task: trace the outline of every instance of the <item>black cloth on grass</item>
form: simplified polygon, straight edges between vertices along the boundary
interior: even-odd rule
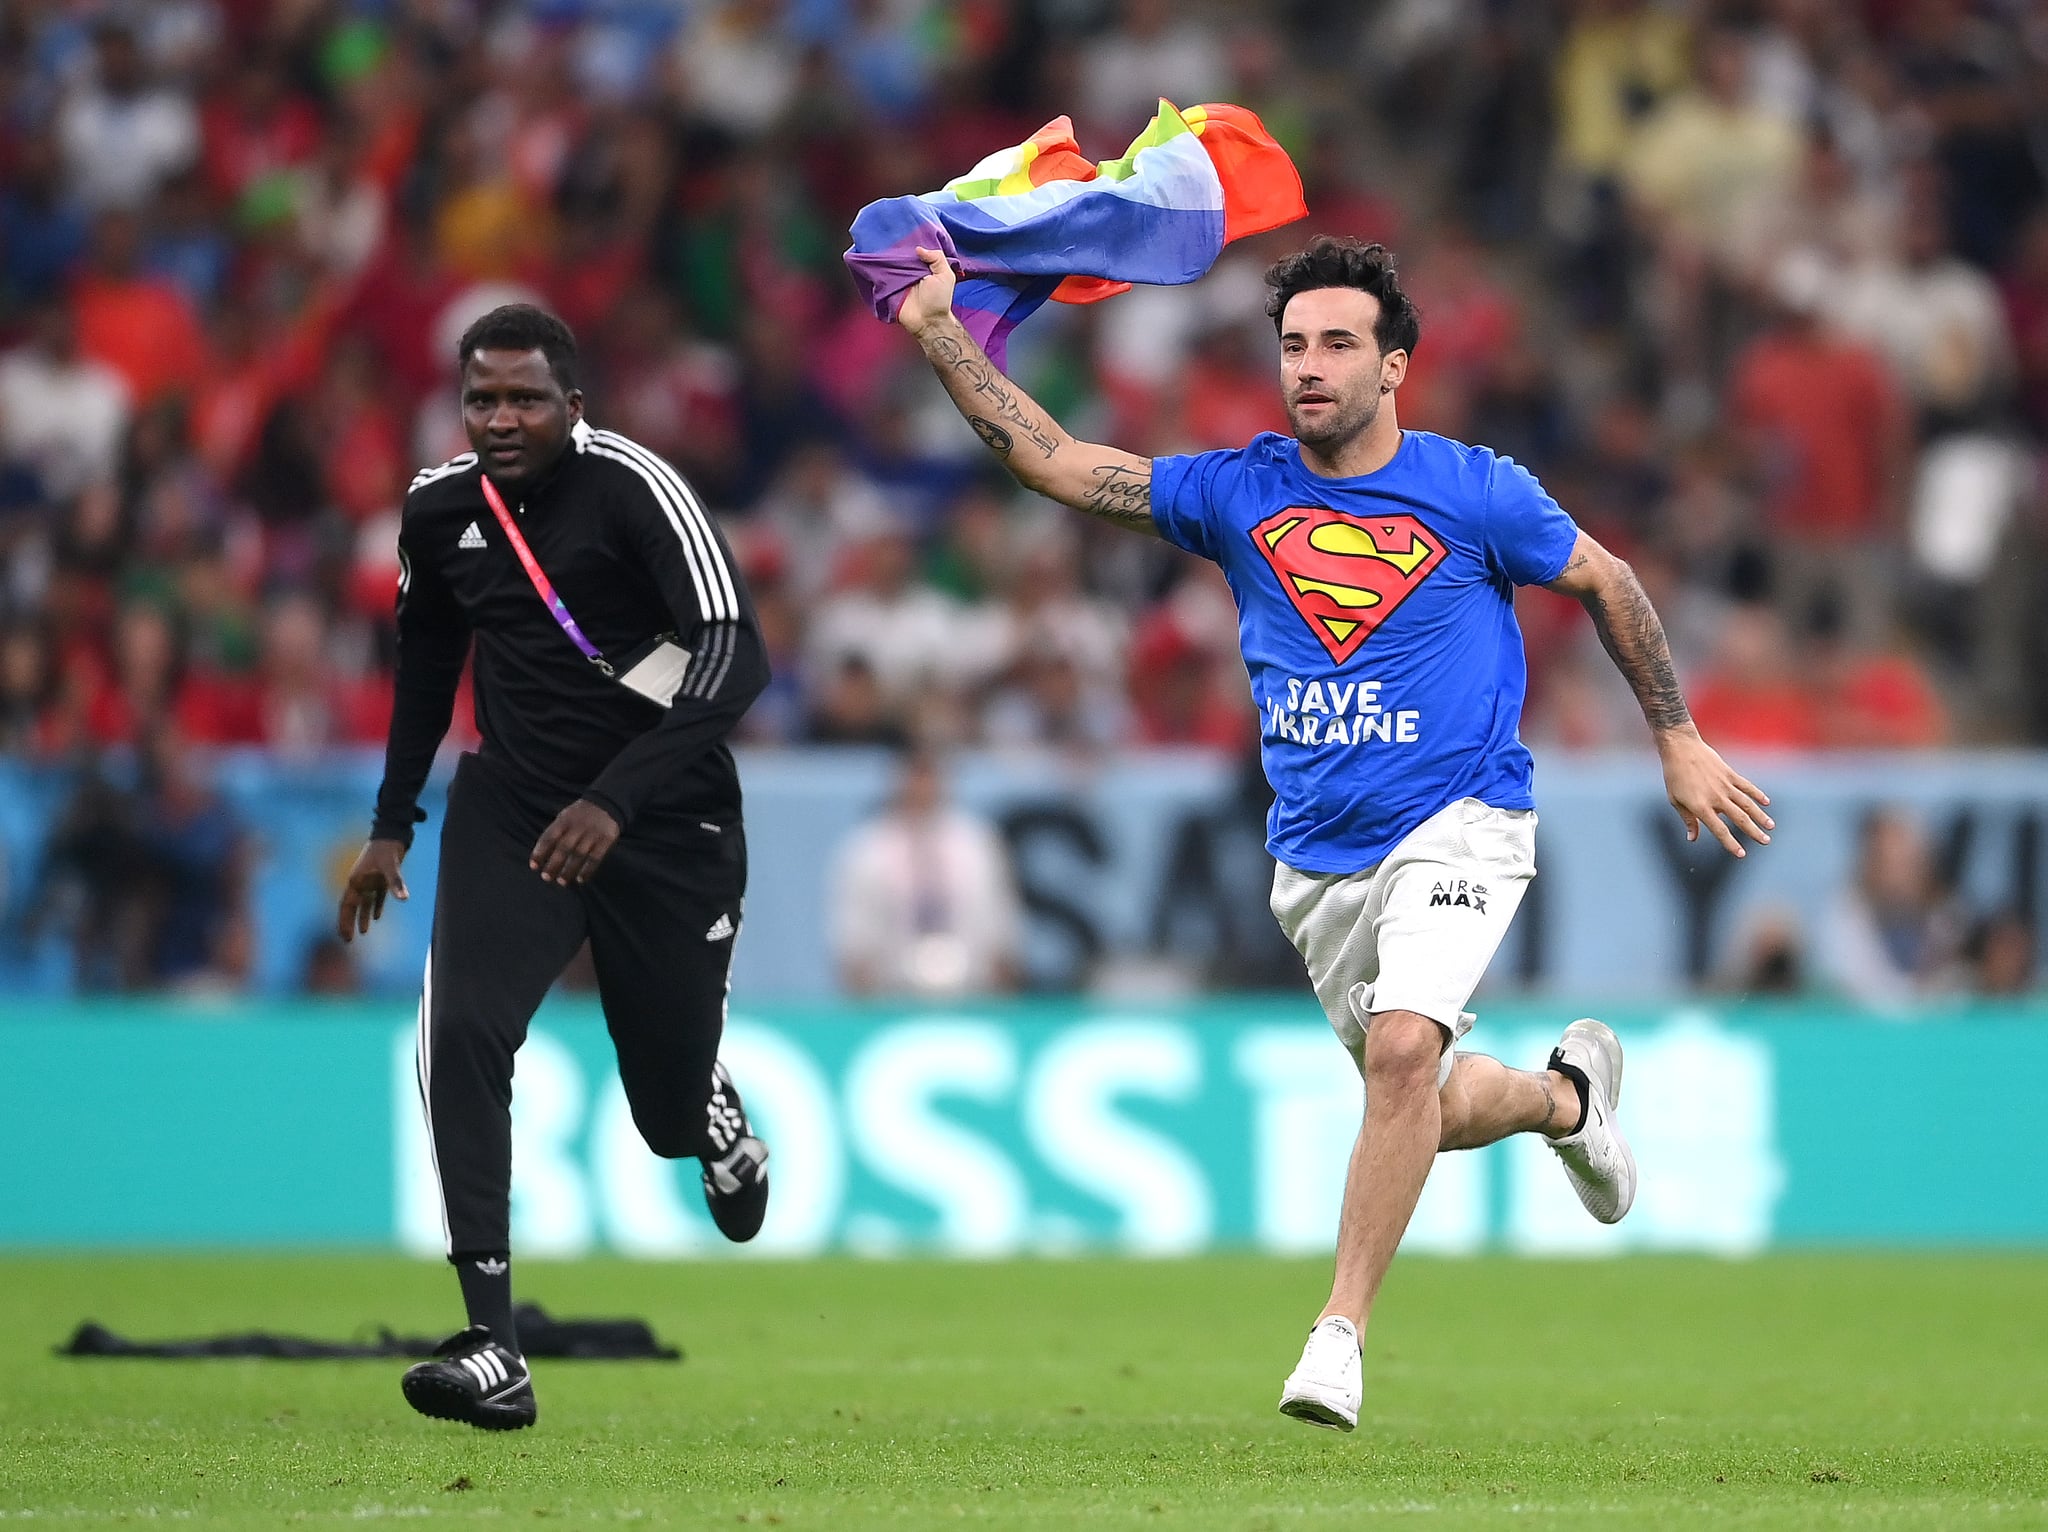
[[[334,1342],[255,1331],[177,1341],[132,1341],[90,1321],[81,1324],[68,1342],[55,1348],[60,1356],[176,1359],[245,1358],[304,1360],[430,1357],[439,1341],[435,1338],[399,1335],[384,1327],[376,1328],[374,1341]],[[515,1319],[526,1358],[598,1360],[682,1360],[682,1351],[659,1342],[646,1322],[635,1319],[553,1319],[536,1304],[528,1303],[516,1307]]]

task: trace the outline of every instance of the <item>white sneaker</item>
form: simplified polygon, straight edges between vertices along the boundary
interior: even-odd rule
[[[1280,1412],[1314,1425],[1348,1432],[1354,1429],[1362,1398],[1362,1360],[1359,1334],[1348,1319],[1332,1315],[1320,1321],[1311,1332],[1298,1365],[1285,1382],[1279,1404]]]
[[[1583,1207],[1605,1225],[1619,1222],[1629,1211],[1636,1193],[1638,1174],[1635,1158],[1614,1116],[1622,1083],[1623,1059],[1621,1044],[1612,1030],[1597,1020],[1582,1018],[1570,1024],[1551,1056],[1548,1067],[1581,1073],[1587,1081],[1585,1122],[1572,1136],[1550,1140]]]

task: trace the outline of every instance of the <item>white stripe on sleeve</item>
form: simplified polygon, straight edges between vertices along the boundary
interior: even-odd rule
[[[709,680],[702,695],[709,699],[718,695],[730,670],[737,651],[737,625],[729,625],[724,630],[726,638],[716,675]]]
[[[713,618],[713,602],[717,587],[715,581],[708,585],[694,544],[686,531],[677,506],[671,501],[665,489],[649,470],[632,459],[603,445],[594,437],[586,452],[619,462],[639,473],[660,505],[682,544],[685,558],[702,615],[708,620]]]
[[[625,437],[609,431],[593,432],[593,444],[601,444],[631,458],[651,479],[664,485],[680,514],[679,534],[685,527],[702,555],[707,575],[717,586],[717,609],[706,611],[707,620],[735,620],[740,612],[735,586],[707,512],[688,484],[665,459]]]
[[[713,673],[723,674],[720,668],[721,660],[728,667],[736,645],[736,625],[728,622],[709,626],[704,639],[700,642],[684,688],[686,695],[706,700],[716,695],[717,682]]]
[[[426,485],[444,477],[461,472],[476,465],[478,458],[474,451],[460,454],[437,467],[422,470],[410,482],[408,493],[419,490]]]

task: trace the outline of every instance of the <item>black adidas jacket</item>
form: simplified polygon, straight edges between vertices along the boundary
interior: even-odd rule
[[[506,499],[538,564],[586,636],[609,659],[672,630],[693,657],[669,709],[638,696],[586,659],[538,596],[483,496],[477,456],[468,452],[414,478],[401,522],[395,699],[372,835],[411,842],[417,799],[450,721],[464,658],[475,640],[474,710],[484,756],[500,764],[540,804],[559,808],[581,795],[601,805],[626,828],[645,812],[727,821],[740,814],[739,783],[725,738],[768,681],[768,666],[748,593],[717,528],[683,478],[658,455],[623,437],[577,422],[561,459],[519,499]]]

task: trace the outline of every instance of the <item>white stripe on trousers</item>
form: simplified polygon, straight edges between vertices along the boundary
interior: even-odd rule
[[[437,1199],[443,1228],[445,1253],[452,1257],[452,1230],[449,1222],[447,1200],[439,1166],[431,1102],[433,967],[433,953],[430,945],[424,969],[416,1039],[416,1076],[427,1137],[429,1156],[436,1183]]]

